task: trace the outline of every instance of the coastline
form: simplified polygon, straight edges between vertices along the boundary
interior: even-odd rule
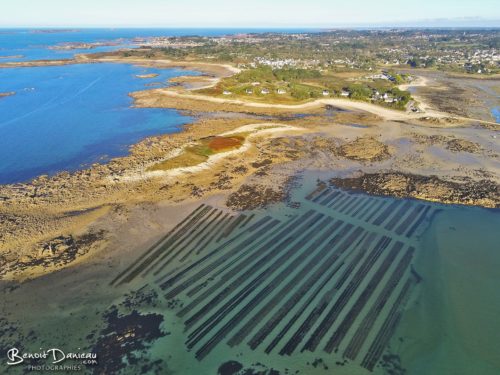
[[[41,249],[60,235],[78,237],[90,233],[104,233],[83,251],[84,256],[91,256],[115,239],[110,226],[125,225],[124,221],[137,206],[149,212],[159,205],[183,205],[214,196],[225,197],[245,186],[267,186],[271,197],[284,196],[283,188],[289,179],[307,169],[320,170],[339,178],[351,178],[354,170],[366,174],[378,172],[412,173],[418,176],[438,175],[452,191],[446,198],[440,199],[441,182],[427,185],[429,189],[437,189],[435,194],[420,194],[417,198],[456,204],[500,207],[499,201],[479,197],[468,199],[453,192],[471,181],[491,180],[490,193],[494,194],[500,181],[500,174],[494,161],[498,154],[489,140],[498,128],[498,124],[482,122],[484,135],[476,136],[478,120],[458,117],[437,111],[421,114],[414,114],[391,110],[367,103],[338,99],[326,99],[294,105],[268,104],[208,97],[195,94],[188,88],[183,87],[184,78],[177,78],[180,87],[147,90],[131,93],[135,106],[171,108],[199,113],[195,122],[186,126],[178,133],[147,138],[130,147],[129,155],[73,173],[62,172],[52,177],[41,176],[28,183],[0,185],[0,215],[9,223],[0,234],[0,262],[5,268],[0,278],[13,279],[32,277],[68,266]],[[208,137],[227,135],[236,132],[251,132],[244,145],[236,150],[211,156],[206,163],[163,173],[147,173],[148,168],[167,159],[195,141]],[[151,61],[132,59],[98,59],[103,62],[116,62],[158,67],[178,67],[191,70],[196,69],[209,76],[209,84],[216,84],[222,77],[236,73],[237,69],[222,65],[195,62]],[[480,146],[466,151],[472,161],[465,165],[452,159],[447,144],[463,137]],[[425,154],[436,147],[448,149],[447,154]],[[480,171],[473,169],[479,159],[489,160]],[[338,108],[334,118],[325,112],[325,106]],[[257,130],[264,123],[275,130],[268,131]],[[45,259],[43,268],[29,266],[39,263],[41,258]],[[87,58],[79,58],[85,62],[94,62]],[[207,76],[201,76],[201,80],[207,81]]]
[[[404,85],[403,88],[408,88],[413,85],[412,95],[420,103],[423,108],[444,111],[456,116],[474,118],[490,122],[498,123],[492,113],[492,108],[496,107],[500,104],[498,100],[500,93],[496,87],[498,87],[499,76],[473,76],[453,74],[435,71],[416,70],[419,78],[415,84]],[[404,73],[412,74],[413,70],[403,70]]]

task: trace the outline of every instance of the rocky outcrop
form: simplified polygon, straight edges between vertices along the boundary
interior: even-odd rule
[[[249,210],[266,207],[271,204],[284,201],[286,197],[286,194],[284,190],[279,190],[259,185],[254,185],[244,184],[237,191],[229,195],[226,204],[229,207],[238,210]]]
[[[22,256],[18,259],[8,261],[6,258],[0,259],[0,276],[10,273],[19,274],[26,270],[32,269],[35,267],[50,268],[63,266],[75,261],[77,257],[82,256],[88,253],[93,249],[98,247],[103,244],[104,238],[104,231],[94,232],[92,231],[75,238],[71,235],[57,237],[39,244],[37,252]]]
[[[380,161],[390,157],[388,146],[372,137],[363,137],[344,144],[337,149],[337,154],[348,159],[360,161]]]
[[[500,203],[499,184],[489,180],[474,181],[466,179],[460,182],[456,181],[450,181],[441,179],[436,176],[426,176],[402,173],[400,172],[387,172],[383,173],[364,174],[359,177],[347,178],[334,178],[330,180],[331,184],[344,189],[358,190],[377,195],[388,195],[403,198],[413,198],[431,201],[454,204],[476,205],[485,207],[496,208],[500,208]]]

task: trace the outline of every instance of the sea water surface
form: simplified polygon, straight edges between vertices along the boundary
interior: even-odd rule
[[[500,370],[500,359],[498,350],[500,341],[500,293],[498,287],[500,280],[500,249],[499,244],[500,210],[461,206],[435,205],[441,209],[419,240],[419,254],[414,266],[422,277],[420,293],[402,317],[401,324],[392,342],[392,349],[400,355],[407,374],[415,375],[426,374],[452,374],[457,375],[480,374],[498,374]]]
[[[179,131],[180,127],[192,119],[173,110],[166,109],[132,108],[133,101],[127,93],[145,89],[148,83],[167,85],[168,79],[175,76],[199,73],[173,69],[160,70],[124,64],[104,63],[46,67],[0,69],[0,92],[15,92],[15,94],[0,99],[0,183],[10,183],[28,180],[41,174],[52,174],[62,170],[75,170],[95,162],[126,154],[129,146],[148,136]],[[157,73],[157,77],[143,80],[135,75]]]

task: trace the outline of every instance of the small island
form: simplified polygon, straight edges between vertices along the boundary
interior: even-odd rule
[[[15,92],[0,92],[0,98],[2,98],[12,96],[16,94]]]
[[[160,75],[155,73],[151,73],[149,74],[139,74],[135,76],[138,78],[143,79],[147,79],[154,78]]]
[[[117,46],[121,43],[118,41],[111,41],[109,42],[94,42],[90,43],[80,42],[71,42],[63,43],[48,47],[49,50],[67,50],[88,49],[92,49],[100,47]]]

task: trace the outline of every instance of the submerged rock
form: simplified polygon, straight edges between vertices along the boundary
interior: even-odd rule
[[[229,361],[224,363],[219,367],[218,371],[218,375],[234,375],[238,373],[242,368],[243,370],[243,365],[240,363],[236,361]]]

